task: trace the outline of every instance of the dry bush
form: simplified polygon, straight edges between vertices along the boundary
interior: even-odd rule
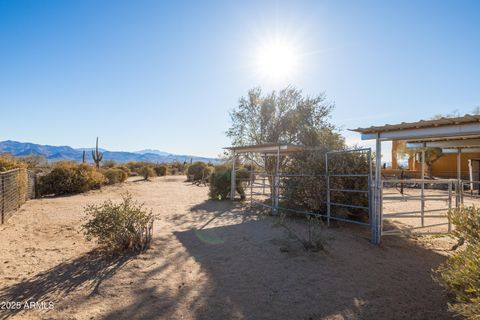
[[[307,216],[306,225],[306,232],[300,231],[293,224],[297,222],[291,221],[288,217],[286,213],[282,212],[279,216],[276,224],[286,229],[289,235],[301,243],[303,247],[306,251],[311,251],[315,252],[320,251],[325,251],[326,249],[327,240],[328,240],[325,236],[323,231],[324,225],[322,221],[319,217],[311,215]]]
[[[141,171],[143,167],[148,166],[152,166],[152,163],[144,162],[130,161],[132,162],[128,162],[125,166],[130,170],[130,172],[136,175],[141,175],[140,171]]]
[[[103,160],[102,167],[107,169],[109,168],[112,168],[117,166],[117,163],[113,160],[105,160],[104,162]]]
[[[207,165],[206,163],[198,161],[199,162],[195,162],[189,166],[188,165],[187,172],[187,181],[192,182],[201,180],[206,178],[210,176],[210,175],[213,171],[213,167]]]
[[[142,167],[137,171],[144,179],[145,180],[149,180],[149,178],[156,176],[154,169],[149,165],[146,165]]]
[[[211,199],[218,200],[225,200],[230,193],[231,187],[231,169],[224,169],[223,167],[219,167],[211,173],[209,180],[209,195]],[[245,185],[250,175],[247,169],[241,167],[236,173],[236,190],[240,195],[242,200],[246,198],[245,191]]]
[[[9,154],[4,154],[0,155],[0,172],[2,172],[18,168],[26,168],[27,166],[25,163],[16,158]]]
[[[88,241],[95,238],[102,247],[109,251],[123,251],[130,250],[137,251],[147,249],[151,241],[152,232],[154,217],[152,211],[144,209],[144,204],[140,204],[135,201],[130,194],[126,193],[122,197],[121,203],[113,203],[110,199],[98,205],[89,205],[84,209],[88,220],[83,226],[84,233]]]
[[[51,194],[58,195],[83,192],[94,189],[98,189],[105,181],[104,175],[93,166],[86,164],[78,164],[70,162],[57,162],[50,172],[40,177],[38,183],[39,195],[47,195]]]
[[[127,177],[131,175],[131,171],[130,170],[127,166],[123,165],[118,165],[114,167],[118,169],[119,169],[123,171],[124,171],[127,176]]]
[[[465,207],[451,210],[449,214],[449,220],[453,224],[454,228],[452,235],[458,239],[461,243],[465,242],[466,246],[448,258],[444,263],[440,265],[436,271],[436,279],[440,284],[454,295],[455,299],[453,303],[449,304],[449,309],[454,312],[468,319],[476,320],[480,319],[480,209],[473,207]]]
[[[154,168],[155,172],[157,176],[166,176],[168,171],[168,167],[165,165],[156,165]]]
[[[314,151],[305,151],[292,155],[290,160],[285,166],[285,172],[288,174],[300,174],[305,176],[297,177],[291,177],[283,179],[284,187],[282,190],[283,196],[287,199],[284,204],[287,207],[301,210],[305,210],[316,213],[326,213],[326,196],[325,157],[327,150],[316,150]],[[368,174],[369,168],[368,158],[365,154],[352,152],[352,153],[333,154],[329,158],[329,174]],[[331,177],[330,178],[330,189],[368,190],[368,181],[367,177]],[[335,192],[331,191],[331,202],[362,206],[368,206],[368,198],[366,193],[350,192]],[[368,211],[361,209],[344,209],[335,207],[334,215],[361,221],[368,221]]]
[[[124,182],[128,177],[127,173],[125,171],[118,168],[108,168],[104,173],[106,179],[106,183],[112,185],[110,184],[115,184]]]

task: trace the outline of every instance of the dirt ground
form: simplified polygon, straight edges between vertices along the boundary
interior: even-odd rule
[[[328,242],[328,252],[307,252],[280,227],[275,227],[273,217],[257,215],[238,203],[209,201],[207,195],[208,189],[184,182],[184,177],[161,177],[149,182],[131,182],[73,196],[40,199],[27,202],[6,224],[0,226],[0,302],[53,302],[53,309],[41,308],[0,310],[0,319],[295,319],[449,319],[453,316],[447,312],[447,296],[432,279],[432,269],[445,260],[450,244],[446,238],[431,237],[418,238],[386,237],[380,247],[370,244],[368,228],[338,224],[325,231]],[[86,241],[80,229],[83,217],[83,207],[88,203],[98,203],[107,199],[118,200],[126,190],[160,216],[155,223],[152,247],[142,254],[104,257],[93,252],[96,243]]]

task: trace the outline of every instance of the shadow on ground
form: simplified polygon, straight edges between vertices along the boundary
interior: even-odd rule
[[[98,252],[92,251],[76,259],[62,263],[44,272],[40,273],[29,279],[4,289],[0,291],[0,301],[39,302],[52,302],[55,304],[59,301],[66,295],[80,288],[89,287],[91,296],[98,294],[98,289],[102,282],[111,277],[135,255],[131,254],[119,256],[114,255],[106,256]],[[6,319],[26,310],[20,309],[11,309],[9,310],[1,310],[0,319]]]
[[[187,253],[169,258],[169,265],[173,272],[181,273],[188,260],[193,258],[204,274],[202,283],[188,283],[188,275],[181,280],[178,291],[168,294],[164,289],[156,290],[152,287],[138,290],[136,302],[107,314],[106,319],[149,318],[164,319],[177,315],[179,309],[184,308],[187,319],[420,319],[452,319],[446,309],[447,299],[440,287],[432,280],[431,270],[445,259],[442,255],[418,246],[410,238],[387,238],[381,247],[372,246],[361,227],[339,225],[326,231],[326,236],[334,239],[329,242],[328,252],[310,253],[303,250],[301,245],[286,235],[283,229],[274,227],[272,218],[255,219],[252,215],[247,219],[242,219],[237,215],[242,211],[239,205],[207,201],[192,208],[192,214],[208,212],[217,224],[226,223],[215,226],[209,221],[195,229],[174,232],[174,238],[167,241],[178,240]],[[178,274],[169,274],[164,266],[161,270],[152,270],[147,277],[173,277]]]
[[[444,256],[422,247],[407,238],[387,238],[379,248],[368,241],[368,232],[365,228],[339,224],[325,231],[325,236],[329,238],[328,252],[309,253],[303,250],[301,245],[287,235],[282,228],[274,227],[273,217],[260,217],[248,211],[239,203],[208,201],[191,207],[190,213],[173,221],[182,227],[156,235],[151,249],[135,262],[127,264],[114,278],[128,279],[128,285],[120,285],[118,281],[102,286],[102,300],[75,300],[80,306],[93,308],[96,303],[104,308],[92,318],[109,319],[276,319],[452,319],[446,309],[447,299],[441,288],[431,279],[431,270],[444,260]],[[50,300],[57,301],[63,296],[85,286],[91,287],[89,295],[95,295],[103,281],[111,277],[128,261],[129,257],[104,259],[94,255],[87,255],[58,266],[0,292],[0,300]],[[15,315],[18,311],[7,311],[3,319]],[[193,220],[189,228],[181,229]]]

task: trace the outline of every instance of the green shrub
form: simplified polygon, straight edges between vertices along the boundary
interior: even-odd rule
[[[480,209],[473,207],[467,207],[452,210],[449,214],[450,223],[455,227],[451,234],[462,242],[466,242],[466,247],[449,257],[436,271],[436,279],[441,285],[452,293],[455,297],[454,303],[449,304],[449,309],[454,312],[461,315],[467,319],[480,319]]]
[[[191,182],[196,181],[202,180],[203,179],[208,178],[213,170],[213,167],[207,165],[206,163],[198,161],[199,162],[195,162],[189,166],[188,165],[187,172],[187,180]]]
[[[163,176],[167,175],[167,173],[168,169],[166,165],[156,165],[154,168],[155,172],[157,176]]]
[[[146,165],[142,167],[137,171],[145,180],[148,180],[150,178],[155,176],[155,172],[153,168],[149,165]]]
[[[105,181],[104,175],[91,165],[85,164],[77,164],[69,162],[57,162],[50,172],[40,177],[38,183],[39,195],[46,195],[51,194],[58,195],[84,192],[93,189],[98,189]]]
[[[226,200],[231,189],[231,169],[225,169],[223,170],[216,170],[210,175],[209,184],[209,195],[211,199],[220,200]],[[244,186],[245,182],[240,179],[236,179],[236,190],[240,195],[242,199],[245,199],[245,195]],[[244,172],[237,172],[237,177],[242,176],[244,175]]]
[[[151,240],[152,230],[154,217],[151,210],[149,211],[145,209],[143,204],[139,204],[133,200],[131,195],[128,193],[122,196],[122,202],[118,203],[114,203],[110,200],[106,201],[99,205],[89,205],[84,209],[88,220],[83,226],[84,232],[88,241],[95,237],[99,244],[108,250],[116,251],[135,250],[142,250],[147,248]]]
[[[124,182],[127,178],[128,176],[126,172],[125,171],[118,168],[108,168],[104,173],[106,180],[107,184],[113,184],[120,183]]]

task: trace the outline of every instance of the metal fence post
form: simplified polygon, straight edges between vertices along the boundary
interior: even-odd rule
[[[1,179],[1,195],[2,199],[1,214],[1,221],[2,225],[4,223],[5,205],[5,183],[4,181],[5,175],[2,174],[0,175]]]
[[[372,242],[375,244],[380,244],[381,240],[381,225],[382,215],[381,192],[382,181],[381,176],[381,143],[380,136],[381,135],[377,134],[376,143],[376,154],[375,177],[374,208],[372,227]]]
[[[448,200],[449,214],[452,207],[452,181],[450,181],[448,185]],[[451,226],[450,219],[448,216],[448,232],[451,232]]]
[[[232,162],[231,181],[231,185],[230,200],[234,202],[236,190],[236,174],[235,170],[236,153],[234,149],[232,152],[233,153],[232,158]]]
[[[425,183],[425,151],[426,143],[423,143],[422,150],[422,156],[421,171],[422,169],[421,176],[422,181],[421,186],[421,226],[424,227],[424,221],[425,201],[424,193]]]
[[[326,191],[327,211],[327,226],[330,226],[331,210],[330,190],[330,180],[328,166],[328,153],[329,152],[325,153],[325,165],[326,185]]]

